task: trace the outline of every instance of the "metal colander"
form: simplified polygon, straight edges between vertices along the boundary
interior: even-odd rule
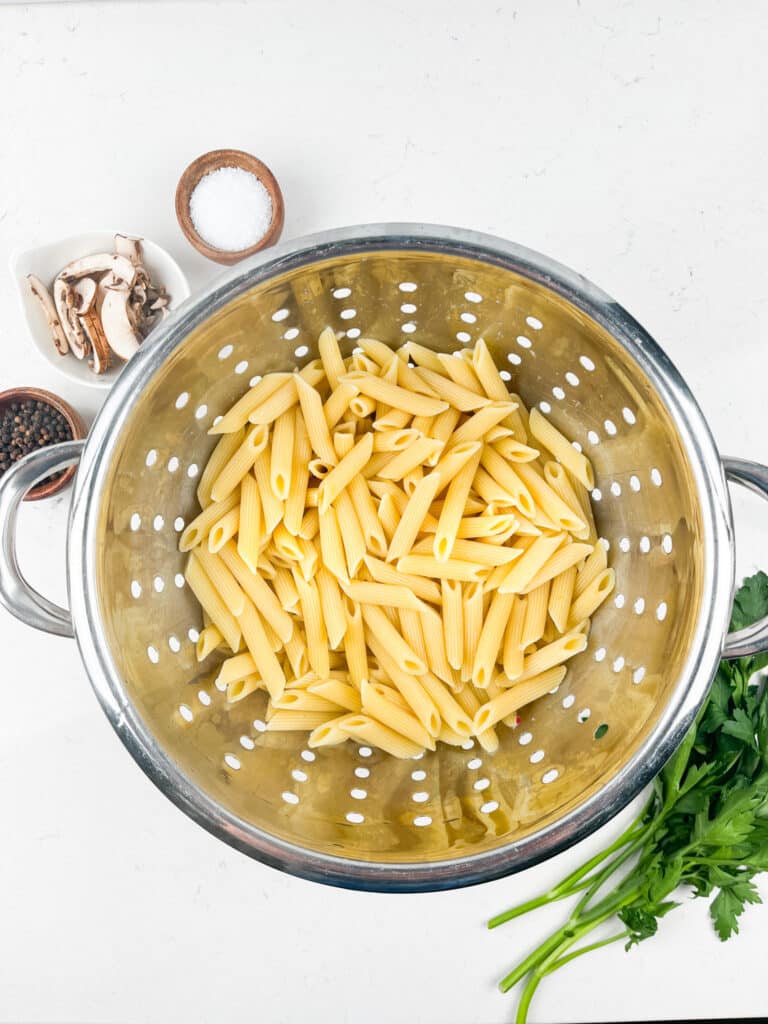
[[[671,753],[704,697],[723,647],[732,591],[733,563],[729,504],[721,462],[701,414],[675,369],[646,333],[614,302],[580,276],[520,247],[466,231],[410,226],[345,229],[285,245],[236,268],[170,318],[122,373],[81,452],[75,443],[37,453],[0,484],[0,519],[4,525],[0,591],[5,605],[35,626],[76,637],[92,683],[117,732],[142,768],[182,809],[212,832],[252,856],[306,877],[354,887],[399,890],[442,888],[481,881],[524,867],[572,843],[603,822],[637,793]],[[510,386],[583,447],[595,466],[595,517],[617,575],[617,590],[595,616],[587,650],[575,659],[561,688],[523,711],[516,731],[500,727],[501,749],[489,756],[472,741],[403,762],[357,744],[308,751],[305,734],[265,733],[261,694],[231,706],[213,684],[219,655],[197,664],[194,645],[202,613],[184,582],[178,535],[195,511],[196,478],[213,448],[210,424],[242,394],[256,374],[296,367],[316,356],[316,336],[328,324],[341,333],[345,355],[362,334],[397,345],[410,338],[439,351],[455,351],[483,336]],[[18,572],[12,547],[16,505],[29,482],[79,458],[68,545],[71,616],[31,590]],[[754,488],[767,486],[758,468],[734,463],[732,473]],[[746,638],[738,636],[732,650],[742,652]]]

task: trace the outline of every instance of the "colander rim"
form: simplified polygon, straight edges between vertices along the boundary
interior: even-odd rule
[[[734,567],[730,503],[720,458],[708,425],[686,383],[660,346],[623,307],[582,275],[544,255],[507,240],[467,229],[418,223],[390,223],[339,228],[286,241],[225,271],[199,294],[186,300],[154,333],[120,375],[92,426],[75,481],[67,544],[69,595],[77,643],[92,685],[111,724],[134,759],[160,790],[193,820],[236,849],[267,864],[303,878],[353,889],[393,892],[436,891],[481,883],[530,867],[585,838],[626,806],[660,769],[681,740],[705,698],[717,666],[730,615]],[[132,410],[132,397],[145,388],[177,346],[201,323],[256,284],[291,270],[334,257],[389,251],[414,251],[473,259],[514,271],[555,292],[605,328],[643,370],[674,419],[691,466],[701,507],[704,560],[701,608],[692,643],[676,689],[658,723],[634,755],[599,791],[561,818],[534,833],[483,852],[437,861],[389,863],[354,859],[316,852],[285,840],[241,820],[197,787],[156,741],[129,700],[108,647],[96,588],[100,510],[112,459]]]

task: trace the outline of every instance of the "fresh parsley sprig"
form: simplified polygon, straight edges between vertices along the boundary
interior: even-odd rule
[[[614,843],[587,861],[550,890],[491,919],[490,929],[548,903],[579,896],[567,920],[500,982],[502,992],[524,982],[516,1019],[518,1024],[526,1023],[531,1000],[542,980],[572,960],[613,942],[624,941],[626,950],[657,933],[659,920],[680,904],[672,897],[685,886],[697,897],[711,897],[710,914],[714,928],[723,941],[739,931],[738,919],[748,905],[761,902],[753,877],[768,868],[768,689],[758,674],[768,663],[768,654],[720,664],[707,701],[678,750],[655,779],[647,802],[641,813]],[[768,614],[768,575],[760,572],[746,580],[734,600],[731,628],[740,629]],[[612,920],[618,923],[618,931],[599,941],[585,941],[597,927]]]

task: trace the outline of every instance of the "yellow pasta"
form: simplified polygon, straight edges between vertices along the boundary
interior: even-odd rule
[[[556,630],[563,634],[567,629],[568,619],[572,602],[577,572],[576,565],[572,566],[555,576],[551,584],[548,605],[548,614]]]
[[[289,496],[291,488],[294,450],[295,412],[290,410],[281,415],[275,422],[272,436],[270,470],[270,484],[273,491],[279,499],[285,501]]]
[[[530,431],[534,438],[542,443],[568,471],[588,489],[592,489],[595,485],[594,472],[588,459],[574,448],[571,443],[538,409],[534,408],[530,411],[529,421]]]
[[[456,670],[460,670],[463,663],[464,628],[463,623],[463,597],[461,584],[454,580],[441,580],[442,596],[442,619],[445,654],[449,665]]]
[[[209,552],[216,553],[233,537],[239,533],[242,505],[233,508],[213,524],[208,535],[207,546]],[[246,479],[251,474],[246,474]]]
[[[322,613],[318,588],[314,580],[305,580],[301,574],[294,571],[294,580],[298,591],[303,621],[306,632],[307,655],[311,668],[321,677],[327,676],[330,668],[327,633]]]
[[[432,580],[400,571],[391,565],[372,556],[366,556],[364,560],[367,569],[374,580],[383,583],[408,587],[418,597],[427,602],[440,603],[440,586]]]
[[[262,402],[249,413],[248,421],[253,424],[268,425],[272,423],[281,415],[296,405],[298,401],[298,396],[296,384],[299,379],[299,374],[289,374],[286,380]]]
[[[445,562],[450,556],[454,547],[459,524],[463,516],[464,509],[481,456],[481,452],[477,451],[464,465],[450,483],[439,519],[432,546],[435,558]]]
[[[447,402],[451,406],[463,412],[476,410],[488,404],[488,399],[484,394],[468,389],[444,374],[444,369],[441,364],[441,372],[436,372],[426,367],[419,367],[416,372],[423,382],[429,385],[437,396]]]
[[[587,588],[607,567],[607,554],[605,546],[602,541],[598,540],[591,553],[577,573],[574,590],[574,597],[578,598]]]
[[[517,678],[522,673],[524,660],[522,638],[527,611],[527,597],[516,596],[510,613],[505,631],[502,661],[504,675],[511,680]]]
[[[434,439],[422,437],[418,439],[404,451],[396,454],[379,470],[378,474],[382,479],[395,481],[403,479],[410,471],[420,466],[434,454],[442,450],[443,442]]]
[[[333,503],[338,496],[349,484],[354,477],[361,473],[364,467],[371,457],[373,449],[373,434],[368,432],[359,440],[322,481],[319,488],[319,503],[318,507],[321,514]]]
[[[387,554],[388,561],[394,560],[406,554],[413,546],[427,516],[441,482],[440,475],[436,470],[421,479],[415,487],[400,515],[392,536]]]
[[[439,729],[440,717],[437,707],[420,680],[410,673],[403,671],[390,651],[386,643],[366,629],[368,645],[379,663],[388,681],[392,683],[415,716],[433,737]]]
[[[296,386],[300,405],[311,447],[319,459],[331,466],[336,466],[337,459],[324,413],[321,399],[318,391],[297,375],[296,380]]]
[[[404,347],[407,355],[419,366],[428,368],[437,373],[443,373],[442,365],[438,354],[430,349],[415,342],[409,340]]]
[[[339,725],[339,729],[348,736],[363,743],[374,745],[396,757],[403,758],[413,757],[422,752],[423,747],[367,715],[347,715]]]
[[[240,430],[248,421],[249,415],[271,396],[284,384],[292,378],[290,373],[270,373],[263,377],[239,400],[228,411],[215,425],[210,428],[209,434],[218,434],[229,435]]]
[[[483,589],[481,585],[476,583],[470,583],[464,590],[463,599],[464,603],[463,614],[464,637],[463,642],[464,652],[460,678],[464,681],[471,679],[475,657],[481,634],[483,621]]]
[[[267,722],[267,731],[290,731],[311,732],[324,724],[328,719],[329,711],[302,711],[277,709]]]
[[[284,502],[279,499],[272,489],[270,481],[270,471],[269,458],[266,452],[262,452],[255,461],[253,469],[258,488],[261,505],[264,533],[270,537],[278,523],[282,520],[284,512]]]
[[[364,680],[360,691],[362,711],[398,734],[411,740],[421,748],[435,749],[435,741],[414,715],[387,698],[387,688]]]
[[[182,532],[179,543],[179,551],[187,552],[207,539],[211,528],[227,514],[238,507],[239,497],[238,492],[232,492],[224,501],[211,503],[188,524]]]
[[[273,650],[266,633],[259,613],[250,601],[246,601],[243,611],[238,617],[238,622],[242,630],[242,634],[249,652],[252,656],[258,672],[265,684],[273,700],[278,698],[284,690],[286,679],[282,668]]]
[[[468,390],[483,395],[482,388],[471,364],[460,358],[442,353],[437,356],[439,362],[442,368],[441,372],[446,374],[457,384]]]
[[[550,588],[550,582],[546,581],[535,588],[528,590],[528,599],[524,624],[520,644],[523,649],[538,642],[543,636],[547,620],[548,607]]]
[[[448,403],[428,396],[415,393],[368,373],[356,371],[344,375],[342,380],[352,384],[363,394],[376,401],[380,401],[394,408],[406,411],[413,415],[434,416],[448,408]]]
[[[476,712],[473,723],[475,730],[479,732],[495,725],[507,716],[515,714],[519,709],[540,698],[559,686],[566,674],[566,667],[558,666],[547,670],[522,682],[516,683],[489,701]]]
[[[203,510],[212,502],[211,493],[212,485],[222,470],[237,450],[245,437],[245,430],[239,429],[234,432],[221,437],[210,455],[199,481],[196,492],[197,500]]]
[[[198,662],[203,661],[224,642],[224,638],[218,628],[211,624],[202,629],[199,634],[196,643],[196,657]]]
[[[483,622],[479,640],[475,649],[472,673],[472,682],[476,686],[486,689],[493,678],[494,667],[498,659],[498,655],[503,643],[505,631],[515,600],[515,595],[496,593],[491,601],[489,609]]]
[[[269,584],[259,573],[252,573],[240,557],[234,544],[231,540],[220,552],[221,560],[235,579],[245,594],[259,610],[265,619],[285,643],[291,637],[294,627],[292,619],[283,608]]]
[[[425,672],[427,667],[423,661],[413,650],[379,607],[372,605],[362,605],[362,614],[365,625],[377,638],[381,642],[385,644],[387,649],[398,666],[404,672],[419,675]]]
[[[319,532],[320,546],[323,562],[338,579],[347,579],[347,572],[346,561],[336,512],[333,506],[329,506],[324,512],[319,515]]]
[[[552,579],[583,561],[592,553],[593,545],[581,543],[572,543],[561,547],[554,553],[523,589],[523,593],[531,591],[540,585]]]
[[[573,602],[569,616],[569,626],[576,627],[586,619],[590,618],[597,609],[606,599],[615,587],[615,571],[609,568],[602,571]]]
[[[577,633],[571,633],[563,636],[552,643],[544,646],[524,658],[523,671],[517,681],[522,681],[557,665],[582,652],[587,647],[587,639],[584,635]]]
[[[241,614],[247,597],[225,563],[216,555],[201,546],[197,553],[200,564],[211,583],[229,610],[236,618]]]
[[[216,626],[224,640],[233,651],[238,650],[241,634],[241,629],[237,620],[214,587],[204,570],[197,555],[193,554],[188,560],[185,572],[185,578],[198,602],[211,619],[212,624]]]
[[[335,332],[331,327],[326,327],[321,333],[318,339],[318,351],[326,377],[332,389],[336,389],[339,383],[339,379],[346,371],[345,365],[339,347]]]
[[[536,574],[562,544],[565,538],[565,534],[557,534],[553,536],[543,536],[537,537],[520,558],[513,562],[499,589],[502,593],[520,593],[530,582]]]

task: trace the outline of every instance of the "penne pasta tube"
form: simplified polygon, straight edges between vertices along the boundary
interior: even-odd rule
[[[265,684],[272,699],[277,699],[283,692],[286,682],[284,673],[270,643],[258,612],[250,601],[246,601],[243,611],[237,618],[248,650],[252,656],[258,672]]]
[[[402,736],[406,737],[422,748],[435,749],[434,735],[439,731],[439,721],[435,721],[435,734],[430,734],[413,714],[388,699],[386,695],[388,688],[363,679],[360,694],[363,712]]]
[[[468,681],[472,675],[476,653],[481,634],[483,618],[483,589],[481,584],[471,583],[464,588],[464,603],[463,614],[464,636],[463,640],[464,654],[461,671],[462,681]]]
[[[441,372],[450,377],[453,382],[474,393],[483,395],[482,388],[471,364],[455,356],[439,352],[437,357],[442,368]]]
[[[266,686],[261,678],[258,674],[252,674],[247,676],[233,681],[226,686],[226,699],[228,703],[236,703],[248,696],[252,693],[261,690],[265,690]]]
[[[401,634],[406,642],[426,666],[428,662],[428,656],[422,630],[420,612],[410,609],[400,608],[397,612],[397,620]]]
[[[400,519],[397,507],[392,494],[386,494],[380,499],[378,510],[378,518],[384,530],[385,536],[389,539],[390,545],[398,526]]]
[[[553,578],[551,585],[548,604],[548,613],[551,620],[557,630],[561,633],[567,632],[568,619],[573,600],[573,595],[577,572],[575,564]]]
[[[364,560],[367,570],[376,582],[408,587],[418,597],[425,601],[435,604],[439,604],[441,600],[439,585],[432,580],[400,571],[391,565],[367,554]]]
[[[366,549],[377,556],[383,557],[387,551],[387,541],[382,527],[378,519],[375,504],[365,480],[361,477],[357,477],[350,482],[348,490],[363,536]]]
[[[418,366],[427,368],[437,373],[442,373],[443,369],[438,354],[432,350],[413,341],[408,341],[405,346],[405,354],[413,360]]]
[[[303,732],[312,731],[323,725],[328,719],[329,711],[302,711],[277,709],[267,721],[267,731],[299,731]]]
[[[240,642],[241,630],[237,620],[214,587],[204,570],[199,559],[196,554],[192,554],[189,559],[185,571],[185,578],[192,592],[219,632],[228,645],[233,651],[237,650]]]
[[[387,368],[391,366],[393,359],[400,361],[391,347],[385,343],[376,339],[368,338],[360,338],[356,345],[382,368]]]
[[[434,389],[424,380],[419,376],[418,371],[402,360],[396,357],[393,362],[396,372],[396,379],[392,382],[397,384],[401,387],[411,392],[428,396],[434,399],[439,399],[440,397]]]
[[[439,373],[426,367],[420,367],[415,371],[422,380],[431,387],[437,396],[447,402],[451,406],[463,412],[477,410],[488,403],[488,398],[483,394],[469,389],[456,382],[444,374],[442,363]]]
[[[349,737],[363,743],[377,747],[398,758],[411,758],[422,752],[422,747],[369,716],[361,714],[345,716],[343,723],[339,723],[339,729]]]
[[[513,562],[506,576],[499,586],[499,590],[503,593],[520,593],[535,575],[562,544],[565,538],[565,534],[557,534],[553,536],[538,536],[520,558]]]
[[[415,487],[401,513],[392,535],[387,556],[388,561],[397,559],[406,554],[412,547],[422,527],[441,482],[440,475],[436,470],[421,479]]]
[[[227,658],[219,667],[219,671],[214,683],[219,689],[228,686],[232,683],[257,673],[257,667],[250,653],[246,652]]]
[[[360,692],[357,688],[344,681],[335,679],[330,679],[310,684],[307,689],[312,693],[324,698],[337,706],[353,712],[359,712],[361,708]]]
[[[211,624],[202,629],[199,634],[197,639],[195,648],[197,661],[200,662],[204,660],[225,641],[217,626]]]
[[[261,425],[268,425],[272,423],[281,415],[296,405],[298,401],[296,382],[300,379],[298,374],[288,374],[286,380],[262,402],[248,414],[248,422]]]
[[[393,659],[401,670],[412,675],[419,675],[426,671],[427,667],[424,662],[405,640],[379,607],[372,605],[361,605],[363,620],[367,629],[383,643]]]
[[[271,700],[273,707],[278,710],[305,711],[323,711],[330,716],[336,716],[342,709],[339,705],[316,693],[306,689],[286,690],[280,698]]]
[[[237,549],[241,558],[252,572],[257,572],[258,559],[261,543],[262,519],[260,497],[255,479],[251,473],[247,473],[242,479],[240,495],[241,500],[238,517],[238,530]]]
[[[380,606],[412,610],[418,612],[422,611],[426,606],[423,601],[418,598],[408,586],[389,584],[372,581],[355,580],[351,579],[340,584],[343,590],[354,602],[361,604],[371,604]]]
[[[530,431],[534,438],[542,443],[568,471],[588,489],[594,488],[595,484],[594,471],[588,459],[574,448],[571,443],[536,407],[530,411],[529,420]]]
[[[298,628],[294,630],[290,640],[285,643],[284,647],[291,669],[295,676],[301,676],[308,672],[309,666],[305,637]]]
[[[594,545],[581,543],[573,543],[564,545],[556,551],[535,575],[521,592],[527,593],[585,560],[591,553]]]
[[[547,581],[533,589],[529,590],[525,619],[520,644],[523,649],[539,641],[543,636],[547,620],[547,615],[550,587],[550,583]]]
[[[445,653],[448,663],[454,670],[460,670],[463,662],[463,597],[461,584],[453,580],[441,580],[442,594],[442,619]]]
[[[334,330],[329,326],[322,330],[318,338],[318,351],[324,372],[332,390],[339,387],[339,378],[345,374],[346,369]]]
[[[212,434],[230,435],[245,426],[251,413],[260,406],[283,385],[292,379],[290,373],[269,373],[263,377],[244,395],[228,411],[207,433]]]
[[[300,604],[306,635],[307,656],[311,667],[321,678],[326,676],[330,670],[330,664],[328,648],[328,640],[325,623],[323,618],[317,584],[313,579],[305,580],[301,573],[294,572],[294,579],[299,595]]]
[[[494,567],[508,564],[512,562],[523,554],[523,548],[512,547],[464,539],[455,539],[451,554],[453,558],[476,564],[483,567]],[[415,555],[432,553],[433,543],[427,536],[412,547],[411,553]]]
[[[587,638],[581,633],[568,633],[552,643],[540,648],[524,658],[523,672],[517,681],[521,682],[526,679],[539,674],[573,657],[584,650],[587,645]]]
[[[367,373],[358,371],[354,371],[345,375],[342,380],[352,384],[363,394],[376,401],[380,401],[391,407],[409,412],[412,415],[421,415],[434,416],[445,410],[448,406],[447,402],[431,398],[427,396],[413,393],[405,389]]]
[[[240,446],[245,436],[245,430],[239,429],[233,433],[229,433],[220,438],[209,457],[198,484],[196,494],[201,509],[205,509],[212,501],[211,494],[212,485],[222,470]]]
[[[298,375],[295,376],[298,399],[312,450],[325,463],[331,466],[336,466],[337,459],[326,419],[324,414],[322,402],[319,392]]]
[[[258,488],[261,505],[263,527],[265,536],[270,537],[278,523],[282,520],[284,512],[284,504],[275,494],[271,487],[269,476],[270,470],[270,461],[267,453],[262,451],[256,459],[253,469]]]
[[[503,458],[512,463],[523,462],[533,462],[539,458],[540,454],[539,450],[524,444],[513,437],[503,437],[502,439],[493,439],[493,447]]]
[[[500,695],[493,698],[475,712],[473,724],[475,731],[482,731],[497,724],[505,718],[516,713],[519,709],[544,696],[561,683],[566,674],[566,669],[563,665],[546,670],[542,673],[523,682],[516,683],[503,691]]]
[[[395,659],[390,653],[385,643],[367,628],[366,633],[368,645],[383,671],[405,701],[407,706],[430,734],[434,736],[439,728],[440,717],[436,706],[426,691],[422,683],[413,675],[402,670]]]
[[[519,677],[523,669],[523,655],[522,638],[527,609],[528,598],[515,596],[513,605],[508,620],[505,632],[502,659],[504,674],[509,680]]]
[[[314,729],[308,738],[307,744],[310,749],[326,746],[338,745],[350,739],[350,734],[341,730],[340,725],[354,715],[343,715],[336,718],[323,722]]]
[[[440,451],[443,446],[443,442],[429,438],[419,438],[404,451],[394,455],[377,473],[380,478],[386,480],[400,480],[414,469],[421,466],[432,455]]]
[[[388,409],[388,411],[377,417],[373,424],[373,431],[402,429],[408,425],[412,418],[408,412],[398,409]]]
[[[481,582],[489,572],[488,567],[480,564],[449,558],[442,561],[427,555],[407,555],[397,560],[396,565],[398,572],[437,579],[451,579],[466,582]]]
[[[449,450],[441,455],[435,468],[440,477],[440,484],[438,488],[438,494],[446,488],[469,461],[474,459],[477,454],[482,451],[483,445],[479,442],[465,442],[454,446]]]
[[[201,546],[196,554],[206,575],[226,606],[236,618],[241,614],[246,600],[246,596],[239,584],[222,559]]]
[[[347,626],[345,636],[345,653],[350,679],[359,687],[363,679],[368,678],[368,665],[365,633],[360,605],[345,595],[343,602]]]
[[[359,440],[322,481],[319,487],[319,511],[322,515],[348,485],[354,477],[361,473],[364,467],[371,457],[373,449],[373,435],[369,431]]]
[[[299,537],[306,540],[313,540],[317,535],[319,531],[319,516],[317,508],[309,508],[306,512],[301,522],[298,532]]]
[[[276,568],[272,584],[278,600],[284,611],[289,614],[295,612],[298,606],[298,593],[295,586],[291,572],[285,567]]]
[[[220,558],[242,589],[246,596],[250,599],[283,642],[288,642],[293,632],[293,621],[283,608],[269,585],[259,573],[252,573],[241,559],[233,542],[231,541],[220,551]]]
[[[185,553],[203,542],[208,536],[211,528],[227,514],[238,507],[239,497],[238,492],[233,492],[223,501],[210,503],[186,526],[181,535],[179,543],[179,550]]]
[[[526,517],[532,518],[536,510],[533,497],[528,483],[521,474],[526,464],[518,463],[514,469],[492,446],[486,446],[483,450],[481,461],[482,466],[487,472],[501,487],[504,493],[511,495],[513,502]],[[569,522],[573,521],[572,514]]]
[[[481,452],[476,451],[455,476],[449,485],[432,544],[433,554],[437,560],[446,561],[450,556],[455,545],[457,530],[463,514],[475,474],[480,461]]]
[[[590,618],[611,593],[615,585],[615,571],[609,568],[602,571],[574,601],[569,614],[569,626],[576,627],[586,619]]]
[[[587,588],[607,567],[607,554],[606,549],[602,541],[598,540],[583,566],[578,570],[574,590],[574,597],[578,598]]]
[[[240,525],[242,504],[232,509],[213,524],[208,535],[207,548],[209,552],[215,554],[233,537],[239,533]],[[248,473],[244,479],[251,477]],[[207,545],[200,545],[201,549]]]
[[[514,605],[515,594],[502,594],[497,592],[493,597],[482,625],[480,636],[475,652],[472,671],[472,681],[475,686],[486,689],[493,679],[495,665],[504,640],[505,631]]]
[[[345,636],[347,624],[341,593],[337,580],[329,570],[323,566],[317,570],[316,578],[319,594],[322,613],[325,624],[329,646],[334,650],[338,650]]]
[[[489,431],[509,415],[515,408],[515,404],[508,401],[494,401],[488,403],[477,411],[463,423],[461,427],[457,428],[448,440],[447,445],[449,451],[455,445],[470,442],[483,440]]]
[[[348,491],[343,491],[337,497],[335,505],[348,574],[353,577],[360,568],[366,553],[366,540],[353,503]]]
[[[348,578],[346,562],[336,511],[333,506],[329,506],[325,511],[319,514],[319,529],[320,549],[323,563],[337,578],[346,580]]]

